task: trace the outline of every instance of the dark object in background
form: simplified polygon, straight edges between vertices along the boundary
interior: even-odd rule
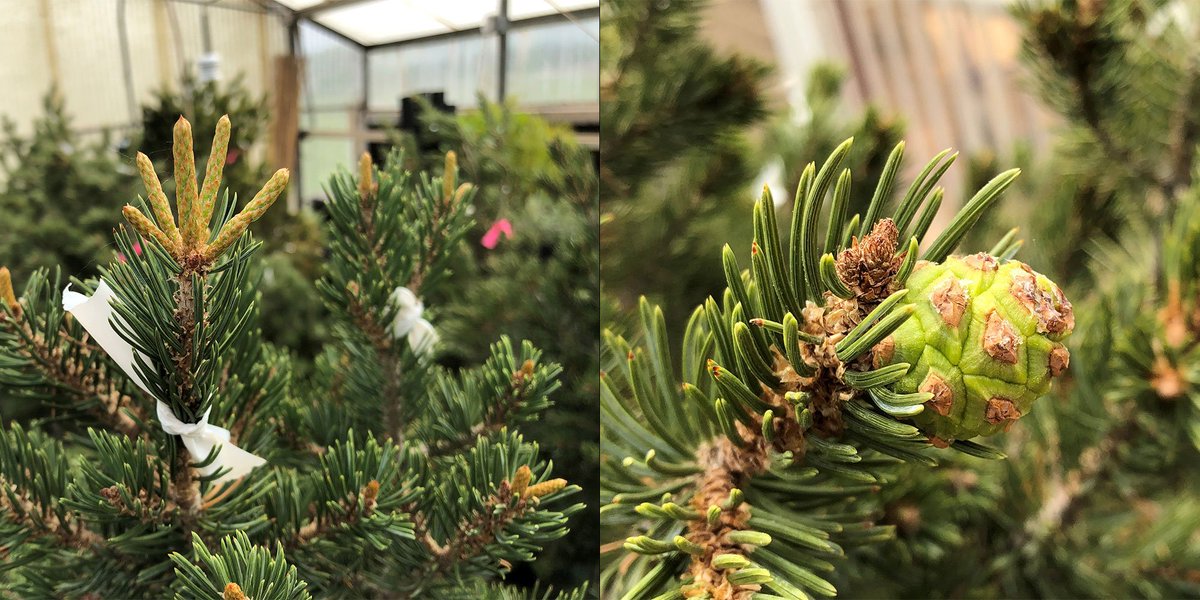
[[[377,130],[384,129],[397,129],[412,140],[414,149],[421,155],[437,153],[444,136],[431,129],[426,114],[430,111],[453,117],[457,111],[455,106],[446,103],[444,91],[419,94],[402,98],[400,102],[400,115],[398,121],[393,123],[370,122],[368,128]],[[395,145],[390,141],[383,142],[369,142],[368,151],[375,163],[381,164]]]

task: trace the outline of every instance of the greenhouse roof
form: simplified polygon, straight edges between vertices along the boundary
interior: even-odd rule
[[[507,5],[508,21],[514,23],[552,17],[580,15],[599,11],[599,0],[271,0],[277,5],[365,47],[372,47],[488,29],[490,20],[501,11],[501,7]]]

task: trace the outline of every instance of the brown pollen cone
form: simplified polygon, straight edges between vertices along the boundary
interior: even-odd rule
[[[855,294],[856,299],[862,304],[877,304],[898,288],[892,282],[902,263],[905,256],[896,254],[899,231],[893,221],[886,218],[877,222],[869,233],[860,239],[856,237],[852,240],[851,246],[840,253],[836,261],[836,270],[838,275]]]
[[[712,565],[712,559],[721,554],[747,554],[741,545],[732,542],[726,537],[728,533],[747,529],[751,510],[744,502],[734,507],[725,507],[716,522],[710,526],[704,519],[690,521],[686,538],[705,549],[701,555],[693,556],[689,570],[693,583],[693,594],[707,593],[715,600],[748,600],[761,589],[756,585],[736,585],[727,579],[728,572]],[[711,505],[721,506],[729,496],[731,490],[745,484],[746,480],[766,469],[769,460],[765,441],[760,437],[752,441],[747,448],[737,448],[725,436],[700,446],[696,457],[703,470],[698,482],[697,491],[691,502],[692,509],[705,515]],[[739,430],[748,437],[754,434],[739,423]]]
[[[247,598],[239,585],[233,582],[229,582],[225,587],[223,593],[223,600],[246,600]]]

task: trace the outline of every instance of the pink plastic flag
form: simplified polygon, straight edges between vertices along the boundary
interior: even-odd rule
[[[493,224],[481,239],[481,244],[488,249],[494,249],[497,245],[500,239],[502,232],[510,240],[513,236],[513,229],[510,221],[505,218],[501,218]]]

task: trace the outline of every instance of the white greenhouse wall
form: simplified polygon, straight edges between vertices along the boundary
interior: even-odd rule
[[[0,113],[17,123],[20,132],[28,132],[31,122],[42,113],[42,98],[57,84],[75,129],[82,133],[127,127],[141,119],[134,111],[161,89],[175,89],[185,68],[194,68],[204,52],[202,15],[207,9],[212,48],[220,57],[220,79],[229,80],[241,73],[247,88],[256,95],[271,93],[273,57],[288,52],[286,24],[278,17],[253,8],[252,4],[236,4],[237,8],[204,7],[194,3],[165,0],[128,0],[124,3],[134,96],[132,107],[127,92],[118,21],[121,3],[117,0],[28,0],[5,3],[0,29],[0,101]]]

